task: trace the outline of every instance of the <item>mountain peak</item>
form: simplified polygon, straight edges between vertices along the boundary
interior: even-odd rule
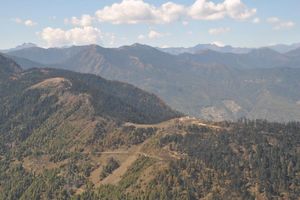
[[[22,44],[17,46],[13,48],[2,51],[6,53],[7,53],[9,52],[21,50],[26,49],[37,47],[38,47],[36,44],[32,43],[24,43]]]
[[[122,49],[126,49],[131,48],[132,50],[132,48],[136,49],[136,48],[151,49],[156,49],[154,47],[144,44],[139,43],[135,43],[131,45],[126,45],[119,48]]]
[[[22,49],[34,47],[37,47],[37,45],[33,43],[29,43],[31,42],[27,43],[24,43],[15,47],[15,48]]]

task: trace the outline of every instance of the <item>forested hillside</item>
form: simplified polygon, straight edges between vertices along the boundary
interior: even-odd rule
[[[267,119],[271,121],[287,122],[293,120],[300,120],[300,94],[293,89],[300,87],[300,62],[297,56],[297,50],[285,54],[279,53],[268,48],[255,49],[243,54],[223,53],[210,50],[196,52],[195,54],[186,53],[178,55],[172,55],[147,45],[136,44],[117,48],[104,48],[96,45],[82,46],[75,46],[67,48],[51,48],[47,49],[35,47],[9,52],[8,54],[23,66],[27,68],[31,65],[36,67],[45,66],[53,68],[60,68],[78,72],[96,74],[108,79],[126,82],[157,95],[173,108],[185,114],[212,121],[235,120],[244,117],[251,119]]]
[[[153,157],[144,154],[132,165],[116,186],[104,185],[94,192],[86,192],[81,195],[81,199],[89,198],[94,199],[104,198],[111,199],[225,199],[297,199],[300,194],[300,187],[299,182],[300,178],[299,151],[299,123],[280,124],[263,121],[254,121],[242,120],[236,123],[223,123],[216,125],[201,124],[197,120],[181,119],[169,126],[163,131],[149,139],[144,148],[147,153],[151,151]]]
[[[20,72],[21,71],[21,67],[18,65],[12,60],[0,54],[0,74],[1,78],[4,78],[11,74]]]
[[[24,199],[85,199],[238,199],[297,199],[300,194],[300,146],[300,124],[295,122],[283,124],[257,120],[253,121],[241,120],[235,123],[229,122],[211,123],[183,116],[171,109],[155,96],[127,84],[109,81],[93,75],[80,74],[68,71],[49,69],[35,69],[23,71],[11,60],[1,56],[0,111],[0,199],[7,200]]]

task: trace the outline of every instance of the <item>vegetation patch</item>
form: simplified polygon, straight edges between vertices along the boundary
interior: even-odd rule
[[[119,162],[115,159],[113,158],[109,158],[106,165],[104,166],[100,175],[100,179],[102,180],[108,176],[113,173],[113,171],[120,167],[120,166]]]

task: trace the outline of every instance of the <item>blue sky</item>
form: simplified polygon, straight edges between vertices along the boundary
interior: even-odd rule
[[[138,42],[160,47],[167,46],[193,46],[200,43],[215,43],[219,45],[229,45],[247,47],[257,47],[281,43],[288,44],[300,42],[300,0],[294,0],[196,0],[172,0],[168,1],[156,0],[55,0],[48,1],[44,0],[2,0],[0,11],[0,22],[2,26],[0,33],[0,49],[10,48],[25,42],[32,42],[44,47],[75,45],[80,45],[94,43],[108,47],[112,47],[131,44]]]

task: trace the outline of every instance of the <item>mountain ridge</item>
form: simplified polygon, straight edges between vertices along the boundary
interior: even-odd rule
[[[80,46],[61,49],[36,49],[37,53],[32,53],[32,49],[23,50],[10,53],[10,56],[26,56],[25,60],[34,58],[34,62],[43,63],[47,67],[65,69],[78,72],[95,74],[111,80],[127,82],[159,96],[172,107],[185,114],[211,120],[236,120],[241,117],[258,118],[265,118],[277,121],[299,119],[298,108],[299,95],[294,93],[289,87],[298,87],[299,81],[293,74],[299,74],[300,62],[297,61],[297,56],[293,57],[285,54],[281,54],[268,48],[257,49],[245,54],[221,53],[211,50],[207,50],[194,54],[173,55],[160,51],[153,47],[139,44],[118,48],[104,48],[96,45]],[[261,102],[259,94],[266,90],[271,91],[270,102],[273,97],[279,101],[268,107],[267,114],[255,115],[260,109],[255,109],[258,103],[268,105],[267,100]],[[275,113],[279,109],[285,117],[276,117]],[[294,80],[289,80],[289,75]]]
[[[196,45],[193,47],[177,47],[157,48],[160,50],[171,54],[178,55],[184,53],[189,53],[194,54],[200,51],[209,50],[210,50],[216,51],[222,53],[227,53],[244,54],[248,53],[251,51],[256,49],[267,48],[274,50],[279,53],[285,54],[286,53],[300,47],[300,43],[295,43],[290,45],[282,44],[274,45],[270,45],[262,47],[251,48],[243,47],[234,47],[230,45],[220,46],[219,46],[215,44],[200,44]]]
[[[12,60],[1,54],[0,55],[0,74],[1,76],[5,75],[9,75],[14,74],[20,72],[21,72],[22,69],[21,68],[17,63]]]

